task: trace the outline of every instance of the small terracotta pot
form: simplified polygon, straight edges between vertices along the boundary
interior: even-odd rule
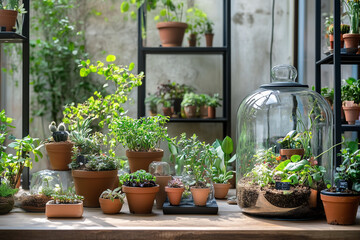
[[[197,35],[195,34],[190,34],[189,37],[188,41],[189,43],[189,47],[196,47],[197,39]]]
[[[216,108],[214,107],[208,106],[208,118],[212,119],[216,117]]]
[[[162,209],[167,195],[165,191],[165,187],[169,184],[167,183],[173,178],[170,176],[156,176],[156,184],[160,185],[159,186],[159,191],[156,195],[156,205],[157,209]]]
[[[128,159],[130,169],[131,173],[135,172],[138,170],[142,169],[148,172],[149,166],[151,162],[156,161],[161,161],[164,153],[162,149],[157,150],[159,151],[153,152],[138,152],[127,150],[126,151],[126,155]]]
[[[195,106],[185,106],[184,108],[185,114],[187,118],[196,118],[196,111],[197,107]]]
[[[214,193],[215,197],[215,198],[219,199],[223,199],[227,197],[228,191],[231,185],[230,184],[230,183],[223,184],[217,183],[212,184],[214,185],[215,195]]]
[[[350,124],[355,124],[355,122],[358,118],[359,120],[360,107],[359,105],[354,103],[354,101],[343,101],[343,107],[342,107],[344,111],[346,121]]]
[[[207,199],[210,192],[210,188],[199,188],[191,187],[190,190],[192,194],[194,203],[197,206],[206,206]]]
[[[303,156],[305,152],[304,149],[280,149],[280,155],[282,156],[286,156],[287,159],[289,159],[292,157],[290,156],[296,155],[300,155],[301,157]]]
[[[49,218],[55,217],[60,218],[78,218],[82,217],[83,213],[83,202],[78,203],[74,204],[53,204],[53,199],[46,204],[45,213],[45,215]]]
[[[164,116],[168,116],[171,117],[172,115],[172,111],[171,107],[164,107],[162,108]]]
[[[150,214],[152,211],[152,209],[156,195],[157,192],[159,192],[159,187],[158,185],[154,187],[130,187],[122,185],[122,190],[125,194],[126,192],[126,197],[128,202],[130,213],[139,214]]]
[[[213,40],[214,34],[207,34],[209,33],[205,34],[206,43],[206,47],[212,47],[213,45]]]
[[[199,109],[200,113],[200,117],[203,118],[208,118],[208,107],[206,106],[201,106],[199,107],[200,111]]]
[[[330,49],[334,49],[334,36],[332,33],[330,36],[329,34],[330,48]],[[344,41],[343,34],[340,34],[340,47],[343,48],[344,48]]]
[[[344,42],[345,42],[346,52],[352,54],[353,54],[357,53],[358,49],[359,42],[360,38],[360,34],[343,34]]]
[[[161,42],[163,47],[172,47],[181,46],[182,44],[183,39],[185,31],[188,25],[186,23],[176,22],[161,22],[156,24],[157,29],[158,27]]]
[[[310,189],[311,193],[310,192],[309,203],[309,207],[312,208],[316,208],[317,206],[317,201],[318,191],[314,189]]]
[[[0,10],[0,27],[6,27],[6,31],[11,32],[12,32],[15,26],[18,13],[17,11],[13,10]]]
[[[337,225],[350,225],[355,224],[358,206],[360,202],[360,194],[335,193],[329,192],[326,190],[321,190],[321,199],[323,202],[325,212],[327,221],[328,224]]]
[[[121,199],[113,199],[115,200],[100,198],[99,199],[100,206],[103,212],[103,213],[108,214],[115,214],[119,213],[123,205],[123,203],[119,200]]]
[[[183,192],[184,192],[184,188],[171,188],[167,186],[165,188],[165,192],[167,193],[168,199],[171,205],[176,206],[180,205],[181,200]]]
[[[14,196],[10,196],[8,197],[0,197],[0,215],[9,213],[13,208],[14,206]]]
[[[230,188],[232,189],[236,188],[236,172],[233,172],[233,176],[230,180],[229,178]]]
[[[68,164],[71,163],[72,149],[74,145],[74,143],[67,141],[63,142],[56,142],[46,143],[45,146],[47,152],[50,160],[51,169],[54,170],[61,171],[65,171],[69,170]]]
[[[117,175],[117,170],[105,171],[94,171],[76,170],[72,170],[72,176],[73,176],[76,194],[84,196],[84,207],[98,207],[100,206],[99,202],[99,198],[102,192],[108,189],[114,189],[114,184],[116,183]]]
[[[148,111],[150,112],[150,116],[156,116],[158,114],[156,112]]]

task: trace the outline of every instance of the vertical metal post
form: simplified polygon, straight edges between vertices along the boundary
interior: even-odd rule
[[[315,23],[316,21],[315,30],[316,37],[315,46],[315,52],[316,62],[318,62],[320,60],[321,56],[321,32],[322,34],[321,27],[321,0],[316,0],[318,1],[315,1],[316,6],[315,9],[316,12],[315,17],[316,15]],[[316,74],[315,80],[316,78],[315,84],[315,88],[316,92],[320,93],[321,91],[321,66],[320,64],[316,64],[316,70],[315,74]]]
[[[29,78],[30,74],[29,69],[29,57],[30,53],[29,44],[30,33],[29,31],[30,23],[29,25],[30,17],[30,0],[24,0],[24,7],[27,12],[24,16],[24,20],[22,30],[22,34],[25,38],[22,43],[23,51],[22,61],[23,66],[22,77],[23,78],[22,85],[22,137],[29,135],[29,119],[30,115],[29,106],[30,101],[29,94]],[[26,167],[23,171],[22,176],[22,187],[25,189],[29,189],[29,168]]]
[[[334,52],[333,56],[334,66],[334,106],[335,117],[334,122],[334,144],[340,143],[341,141],[341,96],[341,69],[340,46],[340,21],[341,17],[340,10],[340,0],[334,0]],[[340,145],[334,148],[334,154],[335,158],[334,166],[339,166],[341,162],[341,157],[336,154],[340,152],[341,147]]]
[[[224,9],[223,16],[223,43],[226,50],[223,56],[223,112],[223,116],[228,120],[223,123],[223,136],[231,135],[231,108],[230,110],[231,104],[231,0],[223,0],[223,11]]]
[[[142,22],[144,23],[144,27],[146,32],[146,24],[145,19],[146,21],[145,8],[145,3],[139,8],[138,13],[138,72],[145,72],[146,68],[146,55],[143,50],[142,28]],[[146,96],[146,77],[144,77],[142,81],[142,85],[138,87],[138,116],[139,118],[145,116],[145,105],[144,101]]]

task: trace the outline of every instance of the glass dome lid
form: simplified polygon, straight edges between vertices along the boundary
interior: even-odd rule
[[[243,100],[238,109],[237,120],[237,201],[243,212],[259,216],[283,218],[307,218],[323,214],[321,206],[316,202],[310,202],[310,196],[318,196],[315,192],[325,188],[327,181],[332,182],[332,151],[326,151],[332,146],[333,120],[331,107],[321,95],[308,89],[307,85],[300,84],[295,82],[297,74],[296,70],[293,66],[285,65],[273,67],[271,75],[273,82],[262,86]]]

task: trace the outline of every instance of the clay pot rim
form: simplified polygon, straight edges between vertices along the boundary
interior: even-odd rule
[[[74,142],[73,142],[69,140],[65,141],[57,142],[54,141],[46,142],[45,145],[67,145],[69,144],[74,145]]]
[[[166,186],[165,187],[165,192],[169,192],[184,191],[185,189],[185,187],[177,188]]]
[[[158,29],[165,28],[182,28],[186,29],[188,26],[188,24],[183,22],[175,22],[169,21],[171,22],[158,22],[156,25],[156,26]]]
[[[230,185],[228,186],[232,185],[228,182],[226,183],[213,183],[214,185],[221,186],[225,186]]]
[[[79,200],[81,201],[78,203],[61,204],[56,204],[52,203],[55,201],[53,200],[51,200],[47,202],[46,205],[50,205],[52,206],[56,205],[59,206],[63,206],[78,205],[83,205],[83,201]]]
[[[360,33],[345,33],[347,34],[343,34],[343,38],[349,38],[356,37],[360,36]]]
[[[135,151],[128,149],[127,148],[126,153],[130,153],[131,155],[131,153],[135,154],[139,153],[139,154],[143,153],[154,154],[162,153],[165,151],[162,149],[156,148],[158,149],[154,149],[157,151]]]
[[[116,174],[117,176],[118,171],[117,169],[113,170],[96,171],[82,170],[73,169],[72,171],[72,175],[73,177],[82,178],[113,178]]]
[[[204,190],[209,189],[210,191],[210,187],[205,187],[201,188],[203,187],[197,187],[194,186],[190,187],[190,190],[194,189],[197,190],[199,189]]]
[[[356,196],[360,196],[360,192],[356,193],[339,192],[330,192],[326,189],[320,192],[322,195],[334,197],[347,197]]]
[[[161,187],[157,184],[156,186],[152,187],[132,187],[123,185],[122,187],[122,191],[125,193],[138,193],[142,194],[153,193],[159,192],[160,188]],[[140,189],[142,190],[139,190]]]
[[[343,109],[346,110],[356,109],[360,109],[360,106],[353,106],[349,107],[343,106]]]
[[[18,11],[10,9],[0,9],[0,12],[9,12],[18,13]]]

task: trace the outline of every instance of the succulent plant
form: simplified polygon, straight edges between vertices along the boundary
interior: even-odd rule
[[[183,188],[184,186],[184,185],[181,179],[179,178],[174,178],[174,179],[169,181],[168,186],[168,187],[173,188]]]
[[[69,135],[67,131],[64,123],[60,123],[57,127],[55,122],[53,120],[49,126],[49,130],[52,132],[52,136],[55,142],[63,142],[68,140],[68,135]]]

